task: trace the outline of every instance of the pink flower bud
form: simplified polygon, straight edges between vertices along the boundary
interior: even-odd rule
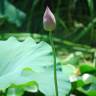
[[[49,8],[50,7],[46,7],[46,8],[43,18],[43,25],[45,30],[48,31],[53,31],[56,27],[56,22],[55,18],[53,14]]]

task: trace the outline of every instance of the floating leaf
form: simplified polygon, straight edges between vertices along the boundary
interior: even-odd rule
[[[24,79],[23,78],[21,79],[16,79],[20,77],[18,76],[21,76],[22,72],[25,68],[29,68],[33,70],[35,70],[35,72],[41,71],[45,68],[42,67],[52,65],[52,59],[50,55],[51,49],[51,48],[48,44],[44,42],[39,42],[41,43],[36,44],[34,40],[30,38],[27,38],[24,42],[20,42],[15,39],[17,38],[12,38],[12,37],[10,38],[6,41],[0,41],[0,50],[3,50],[1,51],[0,52],[0,67],[1,65],[0,70],[0,89],[5,88],[9,88],[7,87],[11,85],[12,84],[16,84],[17,82],[19,83],[23,83]],[[23,77],[25,78],[24,75]],[[13,78],[10,78],[11,77]]]
[[[47,96],[54,96],[55,91],[54,84],[53,68],[52,65],[53,67],[52,61],[53,63],[53,59],[50,53],[51,53],[52,49],[51,48],[47,43],[43,42],[37,43],[31,38],[27,38],[25,41],[21,42],[17,41],[16,38],[12,37],[11,36],[8,40],[4,41],[1,40],[0,43],[0,67],[0,90],[3,90],[9,87],[15,88],[15,86],[19,86],[19,88],[23,88],[25,90],[30,91],[30,89],[33,93],[34,90],[33,89],[37,87],[35,86],[34,88],[35,83],[33,83],[33,87],[32,84],[30,82],[35,82],[38,84],[39,90]],[[59,95],[62,96],[66,96],[69,92],[71,89],[71,85],[69,81],[69,78],[65,76],[69,76],[71,73],[72,72],[67,73],[66,70],[66,65],[65,67],[65,71],[63,71],[63,72],[59,70],[57,71],[58,77]],[[72,67],[69,67],[68,70],[72,70]],[[32,91],[30,88],[33,88]]]

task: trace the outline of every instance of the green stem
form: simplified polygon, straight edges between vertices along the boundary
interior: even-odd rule
[[[58,96],[58,88],[57,79],[56,66],[56,55],[55,48],[52,36],[52,32],[49,32],[49,37],[52,48],[53,53],[54,65],[54,80],[55,88],[56,96]]]
[[[95,49],[94,56],[94,66],[96,69],[96,51]]]

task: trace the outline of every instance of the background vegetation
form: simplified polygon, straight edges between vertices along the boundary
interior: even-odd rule
[[[5,33],[15,32],[22,33],[20,32],[31,33],[46,34],[48,33],[44,32],[42,24],[42,19],[45,8],[48,5],[54,14],[55,14],[57,22],[57,27],[55,32],[55,36],[58,38],[63,40],[64,41],[65,39],[68,40],[75,42],[81,42],[79,43],[89,44],[93,46],[95,45],[96,38],[95,25],[95,13],[96,15],[95,9],[96,9],[94,5],[96,2],[95,0],[52,0],[54,1],[48,0],[22,0],[24,1],[16,0],[8,0],[11,5],[16,8],[16,10],[14,8],[12,9],[10,5],[9,8],[7,4],[5,4],[7,0],[1,0],[0,3],[0,13],[3,15],[9,15],[10,18],[11,24],[9,24],[10,22],[8,22],[4,19],[3,21],[2,18],[3,18],[1,15],[1,20],[2,22],[0,25],[1,32],[3,33],[5,32],[1,30],[9,31]],[[19,12],[15,12],[18,9],[24,13],[19,14],[21,13]],[[20,26],[18,25],[23,24]]]

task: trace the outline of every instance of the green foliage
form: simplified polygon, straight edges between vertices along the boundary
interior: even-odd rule
[[[53,62],[51,54],[51,48],[48,44],[44,42],[36,43],[32,38],[28,37],[27,37],[25,41],[19,41],[15,38],[14,37],[10,37],[9,39],[5,41],[1,40],[0,43],[0,66],[1,64],[0,71],[0,89],[2,93],[2,95],[11,96],[15,95],[16,96],[25,96],[24,94],[27,93],[25,94],[30,93],[27,96],[30,96],[30,94],[37,94],[36,96],[54,96],[54,81],[53,70],[53,66],[52,62]],[[81,59],[83,58],[84,60],[84,54],[81,52],[76,52],[67,56],[63,63],[65,64],[60,64],[60,62],[57,63],[57,70],[58,82],[59,92],[59,96],[66,96],[71,94],[75,94],[76,96],[80,96],[80,94],[83,94],[83,96],[93,96],[93,94],[96,94],[95,89],[96,91],[96,86],[95,88],[96,82],[96,76],[95,78],[96,69],[94,66],[87,64],[82,64],[82,63]],[[74,74],[78,67],[79,70],[79,74],[81,75],[76,75],[78,72],[78,70],[76,74]],[[80,65],[79,67],[77,66]],[[38,92],[40,91],[41,93]]]
[[[78,96],[80,93],[85,94],[84,96],[95,96],[96,94],[96,90],[95,92],[96,88],[96,76],[95,75],[96,71],[96,67],[95,69],[92,65],[84,64],[81,66],[80,67],[80,73],[83,75],[75,77],[75,80],[74,78],[72,82],[73,90],[73,94],[74,92],[74,91],[78,91],[78,93],[75,92]]]
[[[71,41],[83,43],[90,44],[94,45],[96,40],[95,23],[94,21],[96,12],[95,13],[95,9],[96,9],[94,5],[96,2],[95,0],[81,0],[81,3],[80,0],[55,0],[48,2],[43,0],[42,2],[39,0],[24,0],[24,2],[20,1],[10,0],[1,0],[0,3],[0,15],[1,13],[0,20],[0,25],[5,24],[7,24],[6,26],[11,23],[12,24],[16,24],[19,28],[20,26],[20,31],[29,32],[31,33],[36,32],[44,34],[46,34],[43,29],[42,24],[42,18],[44,11],[45,8],[48,4],[50,8],[55,15],[57,23],[56,34],[55,36],[62,39],[62,40],[64,39],[71,40]],[[11,30],[6,30],[3,32],[14,32],[17,30],[18,30],[16,26],[15,29],[13,25],[10,26],[10,29]],[[8,24],[6,23],[6,18],[8,22],[8,23]],[[60,34],[58,36],[58,32],[59,30]],[[24,12],[24,13],[21,11],[22,9]],[[26,20],[25,21],[25,22],[22,21]],[[26,15],[26,19],[25,17]],[[8,28],[5,29],[8,29],[9,27]]]
[[[64,61],[64,64],[69,64],[74,65],[76,65],[74,66],[79,65],[80,61],[83,56],[82,52],[75,52],[73,53],[68,56],[67,57]]]
[[[94,14],[94,4],[93,6],[94,2],[91,0],[87,0],[88,5],[91,17],[93,18]]]
[[[42,24],[43,15],[46,5],[48,5],[54,14],[56,18],[57,27],[54,35],[55,35],[53,39],[56,45],[57,55],[57,72],[59,92],[59,96],[95,96],[96,94],[96,38],[96,34],[95,30],[96,24],[96,14],[95,9],[96,11],[95,5],[96,1],[94,0],[50,0],[50,2],[46,0],[23,0],[23,2],[19,0],[0,0],[0,92],[0,96],[54,96],[55,90],[54,86],[53,65],[52,52],[51,46],[46,43],[42,41],[39,43],[40,40],[45,40],[43,41],[49,42],[49,39],[46,32],[44,32]],[[31,37],[35,38],[36,40],[35,42]],[[34,32],[36,33],[32,34],[30,34]],[[9,37],[11,36],[16,36],[14,37]]]
[[[32,38],[27,38],[25,41],[21,42],[17,41],[16,38],[12,37],[11,37],[6,41],[0,41],[0,65],[1,63],[0,72],[0,90],[2,91],[6,91],[4,90],[8,89],[6,94],[9,96],[13,95],[13,94],[17,96],[22,96],[23,93],[24,95],[24,91],[32,92],[36,92],[39,90],[47,96],[54,96],[54,82],[52,61],[53,61],[51,56],[49,53],[51,52],[51,48],[47,43],[43,42],[41,42],[37,44],[36,43]],[[58,77],[59,95],[62,96],[67,96],[65,95],[70,93],[69,92],[71,89],[71,84],[69,81],[69,77],[73,72],[74,71],[73,68],[75,67],[64,65],[63,67],[58,67],[57,70]],[[63,69],[64,70],[72,70],[69,72],[63,71],[59,71],[59,68]]]
[[[21,25],[23,20],[24,20],[25,16],[25,14],[19,10],[20,9],[15,8],[15,6],[10,3],[6,0],[1,0],[3,1],[0,1],[1,6],[0,7],[1,11],[0,9],[0,20],[3,20],[1,19],[6,20],[6,18],[8,22],[15,24],[18,26],[20,26]]]

